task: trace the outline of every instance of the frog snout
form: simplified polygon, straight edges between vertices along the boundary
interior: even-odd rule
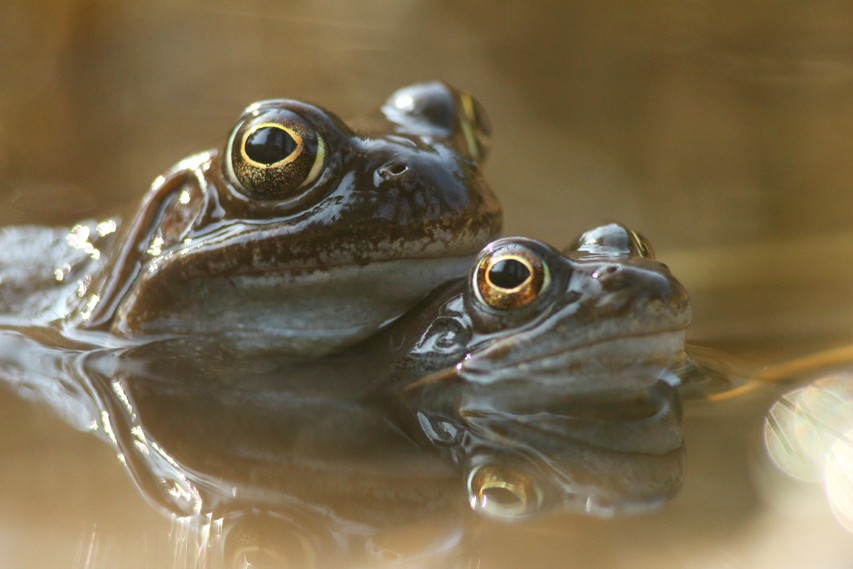
[[[675,289],[681,289],[680,284],[665,270],[661,270],[659,262],[653,267],[648,267],[619,263],[604,263],[593,271],[590,276],[599,282],[603,289],[609,292],[614,292],[626,289],[653,295],[664,296],[669,296],[675,293]]]
[[[683,286],[664,269],[614,263],[607,263],[598,268],[591,276],[598,281],[611,302],[621,298],[626,307],[631,306],[634,311],[661,315],[665,314],[680,315],[690,314],[689,298]]]

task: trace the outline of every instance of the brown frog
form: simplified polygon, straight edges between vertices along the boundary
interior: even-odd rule
[[[440,556],[468,542],[460,537],[473,525],[462,510],[468,505],[481,516],[508,521],[550,512],[573,511],[603,517],[654,510],[678,492],[684,475],[684,443],[681,433],[680,378],[671,371],[672,362],[681,362],[691,310],[687,293],[639,235],[615,223],[588,231],[562,253],[541,242],[523,238],[499,239],[484,248],[466,277],[438,288],[413,310],[357,346],[320,357],[307,358],[271,353],[243,357],[217,338],[190,335],[115,349],[56,349],[14,332],[0,332],[0,384],[27,398],[46,402],[77,428],[100,436],[117,452],[140,491],[154,505],[188,524],[218,522],[226,546],[210,555],[228,555],[222,565],[255,563],[264,554],[322,567],[405,565],[409,554],[443,568],[460,565]],[[425,548],[395,551],[385,539],[397,529],[436,527],[435,540],[418,540]]]
[[[266,100],[250,105],[238,120],[222,150],[206,152],[186,159],[155,181],[132,222],[116,232],[117,224],[81,224],[67,237],[54,231],[45,235],[32,228],[6,230],[3,237],[16,246],[0,260],[0,275],[17,271],[24,260],[40,259],[38,279],[26,270],[6,286],[6,311],[14,313],[16,303],[7,301],[17,291],[28,317],[59,321],[66,332],[107,331],[120,336],[181,335],[221,335],[237,346],[273,347],[284,352],[317,355],[351,345],[404,312],[438,284],[464,274],[479,249],[498,234],[501,224],[500,206],[480,175],[491,128],[479,102],[441,82],[414,85],[395,92],[357,133],[335,115],[315,106],[292,100]],[[44,281],[63,284],[64,295],[52,291],[33,300],[25,292],[45,289]],[[24,244],[39,236],[42,244],[28,247]]]

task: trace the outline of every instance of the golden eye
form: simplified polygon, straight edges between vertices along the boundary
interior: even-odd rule
[[[636,253],[638,256],[648,258],[655,259],[654,251],[651,245],[642,235],[635,231],[629,230],[630,237],[633,245],[631,251]]]
[[[615,257],[627,257],[634,256],[654,259],[655,255],[650,243],[640,234],[619,223],[610,223],[586,231],[564,250],[564,254],[574,251],[579,251],[598,256]]]
[[[248,194],[269,198],[281,199],[291,197],[317,180],[325,165],[326,153],[324,140],[312,126],[296,114],[285,109],[271,109],[266,111],[254,112],[235,129],[230,139],[227,151],[228,171],[238,186]]]
[[[260,169],[285,165],[295,160],[304,151],[304,144],[301,136],[293,130],[282,125],[274,123],[261,123],[246,132],[243,138],[241,152],[244,159],[254,166]]]
[[[476,160],[484,160],[491,146],[492,127],[489,118],[481,104],[474,98],[466,93],[460,93],[460,99],[462,106],[461,126],[469,154]]]
[[[516,247],[509,250],[489,253],[480,261],[475,276],[475,288],[484,302],[493,308],[502,309],[514,309],[528,304],[534,301],[547,284],[548,276],[547,268],[543,265],[539,257],[528,250]]]
[[[468,477],[468,491],[470,506],[476,511],[494,518],[514,518],[535,513],[542,506],[542,493],[530,479],[522,473],[501,466],[486,465],[475,469]]]

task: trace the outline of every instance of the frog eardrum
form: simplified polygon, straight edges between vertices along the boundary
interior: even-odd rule
[[[232,181],[246,194],[268,199],[280,199],[294,196],[317,180],[326,163],[326,143],[315,127],[294,112],[278,107],[275,101],[267,101],[251,106],[232,132],[226,151],[226,168]]]
[[[509,310],[527,305],[534,301],[547,286],[550,279],[547,267],[536,253],[520,245],[508,244],[486,252],[480,259],[473,274],[473,283],[472,290],[476,291],[477,297],[490,307],[501,310]]]

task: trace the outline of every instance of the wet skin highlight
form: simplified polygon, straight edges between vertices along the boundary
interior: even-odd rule
[[[410,86],[394,93],[374,115],[360,121],[356,131],[330,112],[303,102],[281,99],[253,103],[238,120],[223,148],[185,159],[154,182],[131,223],[80,223],[64,243],[55,229],[32,247],[35,228],[8,228],[2,233],[10,247],[0,260],[0,274],[15,271],[35,257],[56,264],[48,275],[40,264],[34,274],[17,277],[5,288],[44,290],[52,286],[56,293],[18,301],[8,294],[6,311],[22,320],[54,321],[66,331],[107,332],[126,339],[163,335],[219,335],[240,346],[316,356],[354,344],[411,307],[437,285],[464,274],[477,252],[500,232],[500,205],[482,178],[481,167],[489,145],[490,126],[482,107],[469,95],[438,81]],[[50,313],[35,313],[49,304]]]

